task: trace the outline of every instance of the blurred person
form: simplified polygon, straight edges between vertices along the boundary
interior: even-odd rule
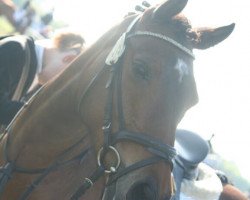
[[[34,19],[32,24],[30,26],[28,31],[33,30],[31,31],[37,33],[43,38],[49,38],[51,34],[53,29],[51,25],[52,21],[53,23],[54,8],[53,8],[45,14],[40,16],[37,16],[36,19]]]
[[[54,9],[51,10],[51,11],[46,14],[42,16],[41,17],[41,21],[40,26],[39,33],[45,37],[45,38],[49,36],[50,29],[49,24],[51,24],[52,20],[53,22],[53,17]]]
[[[12,25],[15,24],[14,15],[16,8],[15,4],[10,0],[0,0],[0,16],[2,15],[6,17],[7,19]]]
[[[34,85],[35,80],[37,80],[37,86],[33,88],[38,88],[63,71],[69,64],[74,59],[82,52],[85,42],[82,36],[76,33],[64,31],[56,34],[52,39],[34,41],[33,38],[22,35],[3,37],[0,41],[0,125],[8,125],[15,115],[24,104],[21,100],[27,93],[31,85]]]
[[[18,32],[22,34],[24,33],[26,29],[30,26],[36,13],[35,12],[31,5],[31,1],[29,0],[24,3],[24,5],[19,8],[14,4],[12,0],[0,0],[0,17],[1,15],[5,16],[10,23],[15,29]]]

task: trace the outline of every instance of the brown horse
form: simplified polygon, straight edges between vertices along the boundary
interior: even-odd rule
[[[14,121],[8,128],[1,142],[1,157],[2,173],[0,185],[1,198],[5,200],[26,199],[42,200],[67,199],[140,200],[161,200],[169,199],[173,193],[173,187],[171,173],[172,161],[175,151],[172,147],[174,143],[176,126],[188,109],[197,103],[197,92],[192,69],[194,56],[191,49],[206,49],[222,41],[232,32],[234,24],[214,29],[202,28],[193,29],[185,17],[179,14],[186,5],[187,0],[170,0],[155,7],[147,9],[143,14],[126,17],[121,23],[111,29],[91,47],[77,59],[56,79],[45,86],[16,117]]]

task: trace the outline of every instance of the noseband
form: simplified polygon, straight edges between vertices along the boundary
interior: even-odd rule
[[[103,145],[99,151],[97,157],[98,168],[91,176],[85,179],[83,185],[80,186],[70,199],[72,200],[76,200],[85,193],[85,191],[89,188],[105,173],[109,174],[109,178],[105,187],[109,186],[115,182],[121,177],[137,169],[163,161],[167,162],[172,168],[173,164],[172,161],[176,154],[176,150],[172,147],[144,133],[134,132],[126,129],[122,103],[122,91],[121,86],[122,78],[121,59],[124,53],[126,40],[132,37],[143,36],[148,36],[163,40],[164,41],[170,43],[184,52],[193,58],[195,57],[192,51],[167,36],[156,33],[145,31],[138,31],[134,33],[130,33],[135,24],[141,18],[139,16],[134,19],[128,28],[118,40],[113,48],[107,57],[105,62],[106,64],[99,74],[94,77],[85,91],[78,106],[79,113],[81,103],[85,95],[94,84],[96,79],[102,72],[104,68],[110,67],[110,76],[105,87],[108,89],[108,93],[104,115],[103,131],[104,139]],[[155,156],[143,160],[135,163],[127,167],[120,169],[120,157],[119,153],[114,146],[118,143],[125,141],[133,142],[147,148],[145,149]],[[115,87],[117,87],[117,105],[118,113],[119,127],[118,132],[112,133],[112,118],[113,100]],[[111,166],[108,170],[103,163],[104,158],[107,153],[113,153],[116,157],[117,161],[115,166]]]

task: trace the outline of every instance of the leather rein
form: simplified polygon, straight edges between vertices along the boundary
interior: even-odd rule
[[[86,148],[77,155],[70,159],[64,161],[64,157],[73,150],[80,144],[87,139],[87,135],[84,135],[82,138],[60,153],[52,163],[46,168],[42,168],[30,169],[22,167],[17,166],[15,162],[10,159],[8,154],[10,146],[10,137],[12,133],[11,129],[13,123],[16,119],[22,112],[33,100],[36,95],[41,92],[44,87],[43,85],[30,99],[20,110],[2,134],[0,138],[1,143],[6,135],[6,141],[4,141],[3,152],[4,159],[6,164],[0,167],[0,199],[3,194],[6,185],[8,181],[12,178],[11,176],[13,172],[27,174],[40,174],[26,189],[17,200],[27,200],[32,192],[33,192],[49,173],[58,169],[59,167],[69,165],[73,163],[78,160],[83,160],[88,154],[90,150],[90,147]]]

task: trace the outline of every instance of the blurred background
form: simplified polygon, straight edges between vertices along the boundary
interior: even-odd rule
[[[250,133],[249,115],[250,111],[250,95],[249,91],[250,81],[249,37],[250,33],[249,21],[250,17],[250,2],[246,0],[211,0],[207,1],[195,0],[190,0],[187,6],[183,12],[188,16],[194,27],[199,26],[210,26],[215,27],[236,23],[235,29],[231,36],[222,43],[215,47],[205,51],[195,51],[196,57],[194,64],[195,77],[199,94],[199,103],[188,112],[178,127],[196,132],[208,140],[213,136],[211,143],[213,147],[213,153],[211,158],[215,167],[224,171],[237,187],[246,193],[250,193],[250,163],[247,155],[250,153],[250,140],[248,136]],[[134,11],[134,6],[141,3],[141,1],[133,0],[108,0],[104,1],[86,0],[13,0],[16,8],[16,25],[10,22],[1,9],[2,4],[0,4],[0,36],[20,32],[23,34],[30,35],[37,39],[48,38],[52,36],[57,30],[67,28],[81,33],[86,41],[87,45],[90,45],[112,26],[119,21],[130,11]],[[148,2],[154,4],[161,1],[152,0]]]

